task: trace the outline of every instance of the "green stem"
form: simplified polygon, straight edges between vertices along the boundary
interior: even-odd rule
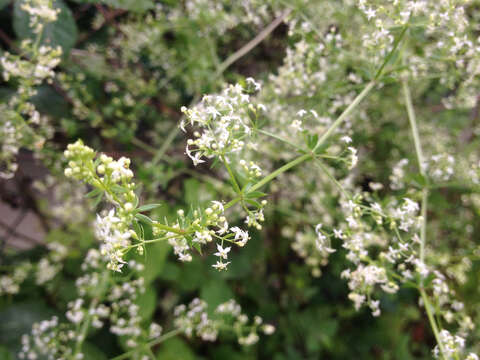
[[[425,187],[422,190],[422,197],[421,212],[422,218],[420,242],[420,261],[424,264],[425,254],[426,232],[427,220],[428,197],[429,193],[428,189],[429,183],[423,166],[424,162],[423,153],[414,109],[408,84],[405,79],[403,82],[403,88],[409,121],[414,141],[417,159],[420,173],[423,175],[427,183]],[[420,293],[423,300],[429,321],[431,327],[443,358],[446,359],[445,355],[445,351],[439,335],[439,330],[435,319],[432,310],[428,297],[424,289],[420,287]]]
[[[408,117],[412,132],[419,169],[421,174],[425,177],[424,164],[424,160],[417,123],[414,109],[408,84],[405,79],[402,84],[408,116]]]
[[[414,142],[417,160],[420,172],[427,182],[427,186],[424,187],[422,191],[422,199],[421,212],[422,218],[420,242],[420,260],[423,264],[425,256],[426,231],[427,219],[428,197],[429,194],[428,189],[428,179],[425,172],[423,164],[424,164],[424,159],[415,113],[410,92],[407,81],[405,79],[402,84],[408,116]]]
[[[343,187],[337,180],[330,172],[322,162],[318,159],[316,159],[317,161],[316,163],[322,170],[327,176],[337,187],[340,191],[346,198],[350,200],[352,197]]]
[[[262,129],[257,129],[258,132],[262,134],[273,138],[281,142],[285,143],[299,151],[306,151],[288,140],[269,132]]]
[[[251,187],[249,191],[253,192],[254,191],[260,188],[278,176],[291,168],[292,168],[306,161],[306,160],[310,160],[313,156],[312,154],[305,154],[293,160],[274,171],[268,175]]]
[[[182,332],[182,329],[176,329],[166,333],[158,338],[138,347],[135,349],[118,356],[111,359],[112,360],[118,360],[127,359],[131,358],[131,355],[135,354],[135,353],[143,348],[147,348],[149,349],[154,346],[159,344],[177,335]]]
[[[370,92],[374,87],[376,83],[375,81],[370,81],[367,85],[363,90],[354,100],[343,112],[327,130],[322,136],[317,143],[313,150],[314,151],[320,147],[331,135],[341,124],[347,117],[360,103]]]
[[[184,229],[180,229],[176,228],[166,225],[158,223],[154,223],[152,226],[156,227],[163,230],[178,234],[183,235],[184,235],[186,231]]]
[[[395,42],[392,49],[386,57],[384,61],[378,70],[374,78],[374,80],[378,80],[382,75],[383,71],[386,66],[390,61],[403,38],[404,37],[409,26],[408,23],[404,25],[400,34],[395,41]]]
[[[435,338],[440,350],[442,356],[445,360],[445,350],[440,338],[439,331],[437,324],[435,320],[427,294],[425,293],[424,289],[420,288],[419,290],[424,303],[428,319],[429,319],[430,325],[434,333]]]
[[[102,299],[105,292],[107,283],[109,279],[110,271],[106,270],[103,274],[101,282],[98,288],[99,291],[97,296],[91,301],[89,308],[84,321],[81,328],[80,334],[77,339],[74,352],[71,359],[76,359],[77,354],[81,353],[82,346],[85,340],[89,330],[91,322],[91,314],[92,310],[96,308],[101,299]]]

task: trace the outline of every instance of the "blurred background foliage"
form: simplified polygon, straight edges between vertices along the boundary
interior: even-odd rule
[[[0,298],[0,359],[14,359],[19,348],[21,335],[30,331],[32,323],[56,314],[62,319],[68,302],[76,298],[74,281],[80,274],[80,265],[87,248],[97,246],[89,225],[95,213],[91,201],[81,197],[74,203],[88,209],[86,215],[63,221],[69,209],[63,208],[63,214],[52,214],[52,203],[58,200],[55,180],[30,200],[19,184],[31,187],[45,182],[46,168],[53,175],[62,173],[61,151],[70,142],[82,137],[93,148],[111,155],[130,157],[146,203],[162,201],[162,207],[154,210],[157,217],[172,218],[177,209],[203,204],[232,194],[217,176],[215,170],[204,166],[195,169],[184,155],[184,138],[177,132],[181,106],[197,101],[203,94],[218,91],[224,82],[233,82],[248,76],[264,79],[282,64],[286,48],[292,45],[287,26],[282,23],[255,48],[226,68],[224,61],[252,39],[288,7],[315,18],[314,6],[300,2],[253,1],[253,10],[246,11],[241,1],[223,2],[218,11],[209,11],[215,1],[91,0],[53,0],[61,11],[57,21],[46,26],[41,42],[63,47],[63,57],[54,82],[40,86],[33,101],[40,112],[50,117],[51,135],[33,166],[2,185],[2,201],[34,212],[45,221],[45,243],[57,241],[67,245],[69,252],[58,275],[45,286],[37,286],[32,279],[26,281],[17,295]],[[219,273],[212,268],[212,256],[196,256],[191,263],[178,263],[167,244],[153,244],[139,260],[146,263],[144,274],[148,290],[138,300],[145,325],[154,320],[166,327],[171,323],[173,306],[199,296],[212,307],[234,297],[248,314],[258,314],[277,327],[274,335],[261,338],[258,344],[250,348],[242,348],[228,335],[211,344],[179,337],[168,340],[157,348],[157,358],[162,360],[219,359],[402,359],[429,359],[435,342],[423,312],[418,307],[416,290],[404,288],[396,296],[382,295],[383,315],[374,319],[367,310],[355,311],[347,297],[349,290],[339,273],[348,266],[342,249],[331,256],[320,277],[312,277],[310,270],[291,248],[291,239],[281,229],[292,220],[291,208],[301,210],[309,195],[307,183],[303,191],[297,188],[297,200],[282,199],[281,189],[269,200],[272,205],[262,231],[252,232],[252,238],[242,251],[234,251],[234,259],[227,272]],[[363,184],[373,181],[388,183],[393,158],[412,157],[409,135],[405,124],[398,123],[397,86],[387,84],[383,90],[371,96],[367,112],[372,119],[382,118],[377,125],[355,134],[355,143],[365,144],[371,157],[362,164]],[[460,187],[431,193],[432,242],[436,245],[437,234],[448,233],[452,243],[440,245],[447,250],[461,247],[465,223],[457,213],[459,199],[472,190]],[[4,50],[14,51],[20,41],[33,37],[28,25],[28,15],[20,7],[22,0],[0,0],[0,42]],[[106,359],[124,352],[124,344],[106,330],[99,330],[85,342],[85,359]],[[436,114],[437,125],[453,134],[461,134],[472,120],[471,110],[442,110]],[[2,267],[13,266],[18,260],[34,263],[47,253],[43,243],[19,252],[11,241],[2,252]],[[464,285],[456,291],[465,303],[478,304],[480,300],[478,285],[480,266],[478,259],[473,264]],[[429,104],[430,111],[444,94],[429,82],[415,89],[418,101]],[[7,102],[13,91],[9,83],[0,83],[0,101]],[[472,205],[473,233],[478,234],[479,208]],[[20,165],[34,161],[31,151],[21,151]],[[436,213],[452,213],[450,221],[437,223]],[[312,219],[299,219],[294,231],[310,224]],[[336,207],[333,194],[324,207]],[[303,103],[318,102],[321,92]],[[478,142],[470,142],[464,146],[478,149]]]

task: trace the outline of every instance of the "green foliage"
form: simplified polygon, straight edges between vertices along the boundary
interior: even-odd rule
[[[480,351],[480,287],[480,181],[479,128],[480,50],[478,42],[479,1],[396,1],[298,0],[294,1],[164,0],[0,0],[0,177],[1,199],[40,221],[43,242],[30,250],[19,250],[33,241],[21,230],[30,222],[21,220],[17,229],[0,229],[0,359],[14,360],[22,349],[21,337],[42,321],[52,334],[40,348],[57,351],[51,358],[116,359],[270,359],[277,360],[318,359],[410,360],[431,358],[434,347],[443,353],[439,330],[467,340],[456,340],[457,353],[444,359],[476,360],[467,354]],[[230,309],[222,316],[222,306],[233,298],[241,307],[240,316]],[[51,49],[43,53],[42,46],[61,46],[62,56]],[[58,315],[58,326],[48,328],[52,315]],[[179,325],[180,314],[191,323]],[[35,18],[35,10],[43,10],[43,16]],[[187,312],[175,307],[187,303]]]

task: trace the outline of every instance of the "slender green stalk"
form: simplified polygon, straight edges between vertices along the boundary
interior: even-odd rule
[[[185,230],[176,228],[162,224],[158,223],[156,223],[151,226],[153,226],[166,231],[172,232],[178,234],[183,235],[185,234]]]
[[[254,191],[260,188],[278,176],[291,168],[292,168],[312,158],[312,154],[305,154],[293,160],[274,171],[265,177],[250,188],[250,191]]]
[[[316,163],[327,176],[337,187],[341,192],[347,199],[351,199],[352,197],[343,187],[337,180],[330,172],[323,163],[323,162],[318,159],[316,159],[317,161]]]
[[[176,329],[169,332],[168,332],[156,339],[151,341],[148,343],[140,346],[135,349],[118,356],[111,359],[112,360],[117,360],[130,359],[132,355],[143,348],[147,348],[150,349],[154,346],[159,344],[171,338],[177,336],[180,332],[181,334],[182,329]]]
[[[363,90],[354,100],[342,113],[320,138],[313,150],[314,151],[322,145],[341,124],[347,117],[360,103],[370,92],[375,86],[375,81],[370,81],[367,85]]]
[[[98,288],[98,294],[93,298],[91,302],[87,313],[81,327],[80,334],[77,339],[74,352],[71,359],[76,359],[76,355],[80,353],[84,342],[88,334],[88,331],[90,327],[92,315],[91,316],[92,311],[96,308],[103,297],[106,290],[108,281],[110,277],[110,270],[104,270],[101,282]]]
[[[424,168],[424,159],[415,113],[408,84],[405,79],[402,84],[409,121],[412,132],[419,169],[420,172],[427,182],[428,186],[428,182]],[[422,203],[421,210],[422,220],[420,241],[421,239],[420,248],[420,261],[424,263],[425,254],[426,232],[428,200],[428,187],[426,185],[422,190]]]
[[[404,37],[409,26],[408,22],[407,24],[404,25],[400,34],[395,41],[392,49],[386,57],[384,61],[378,70],[375,76],[374,80],[378,80],[381,77],[386,66],[390,61],[399,45]]]
[[[244,56],[254,48],[260,43],[276,28],[277,28],[290,13],[292,9],[287,9],[278,17],[271,23],[261,31],[258,35],[245,45],[237,51],[228,57],[218,68],[215,74],[215,78],[219,77],[227,68],[239,59]]]
[[[423,152],[422,150],[415,113],[408,84],[406,80],[402,80],[402,84],[405,100],[408,116],[409,121],[413,136],[416,154],[417,159],[420,173],[425,176],[424,165],[423,167],[424,161]]]
[[[307,151],[303,149],[302,149],[293,143],[288,140],[274,134],[265,130],[261,129],[257,129],[258,132],[262,134],[273,138],[281,142],[285,143],[299,151]]]
[[[225,166],[229,174],[231,182],[233,186],[236,193],[240,194],[241,192],[241,190],[230,166],[227,161],[225,157],[222,154],[221,159]]]
[[[422,196],[421,211],[422,219],[420,239],[420,261],[424,264],[425,254],[426,233],[427,221],[428,195],[429,195],[428,185],[428,181],[423,164],[424,164],[424,159],[415,113],[408,84],[405,79],[402,83],[407,111],[415,147],[418,164],[420,173],[425,177],[426,185],[422,190]],[[433,313],[432,308],[425,290],[421,287],[419,290],[424,303],[428,319],[443,358],[446,359],[445,354],[445,350],[440,338],[438,326]]]
[[[440,338],[439,331],[437,324],[432,311],[431,305],[429,301],[428,297],[424,289],[420,288],[419,290],[424,303],[427,315],[437,343],[439,347],[442,356],[445,360],[445,350]]]

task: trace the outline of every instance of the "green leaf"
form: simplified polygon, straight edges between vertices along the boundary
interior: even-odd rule
[[[141,13],[153,8],[155,3],[151,0],[104,0],[100,1],[114,8],[122,9],[130,11],[135,12]]]
[[[147,244],[146,247],[146,252],[144,256],[136,254],[135,257],[137,261],[144,263],[144,269],[141,273],[141,275],[144,279],[146,285],[147,285],[157,278],[164,269],[166,257],[171,249],[171,246],[164,242],[157,242],[159,243]]]
[[[0,342],[8,347],[12,350],[17,351],[20,344],[19,340],[23,334],[29,333],[34,322],[38,322],[49,318],[55,313],[43,304],[40,299],[37,299],[33,302],[17,303],[0,312]]]
[[[252,191],[254,192],[247,193],[245,196],[245,198],[249,198],[252,199],[256,198],[263,197],[267,196],[267,194],[259,191]]]
[[[246,202],[251,205],[257,208],[261,208],[262,207],[261,204],[254,200],[250,199],[245,199],[245,203]]]
[[[82,345],[82,351],[84,358],[85,359],[106,360],[108,359],[106,355],[96,346],[90,343],[86,342]]]
[[[99,194],[98,196],[94,201],[92,205],[94,209],[95,208],[96,208],[103,198],[104,194],[103,192]]]
[[[142,214],[137,214],[136,213],[135,218],[144,223],[149,225],[153,224],[153,220],[147,216]]]
[[[179,338],[175,337],[175,338],[170,339],[161,345],[160,349],[157,355],[157,360],[176,360],[180,359],[185,360],[193,360],[197,359],[194,353],[188,346],[184,341]]]
[[[208,303],[208,312],[212,314],[215,310],[217,306],[235,297],[230,288],[224,280],[218,278],[213,280],[209,281],[202,286],[200,293],[200,298]]]
[[[97,188],[84,195],[85,198],[92,198],[96,196],[102,192],[102,190]]]
[[[61,0],[53,0],[53,7],[60,10],[56,21],[49,23],[45,25],[42,33],[41,44],[53,46],[54,47],[59,46],[62,48],[64,56],[68,55],[69,52],[76,42],[78,33],[76,24],[71,11],[65,3]],[[29,26],[30,20],[30,15],[20,7],[25,3],[25,0],[16,0],[14,3],[13,26],[16,34],[20,39],[30,39],[34,42],[37,36]]]
[[[117,193],[125,193],[129,191],[129,190],[117,184],[113,184],[111,187],[112,190]]]
[[[151,210],[157,208],[161,206],[161,204],[149,204],[141,206],[135,210],[137,211],[135,212],[142,212]]]
[[[314,149],[318,141],[318,136],[317,134],[313,135],[309,134],[307,136],[307,147],[310,149]]]
[[[155,291],[151,286],[142,294],[140,294],[136,300],[136,303],[139,307],[139,316],[141,317],[142,321],[146,321],[150,322],[150,320],[155,310],[157,300],[157,296]]]
[[[144,238],[144,234],[143,227],[137,222],[139,221],[133,220],[132,224],[135,232],[138,235],[139,239],[143,240]]]

